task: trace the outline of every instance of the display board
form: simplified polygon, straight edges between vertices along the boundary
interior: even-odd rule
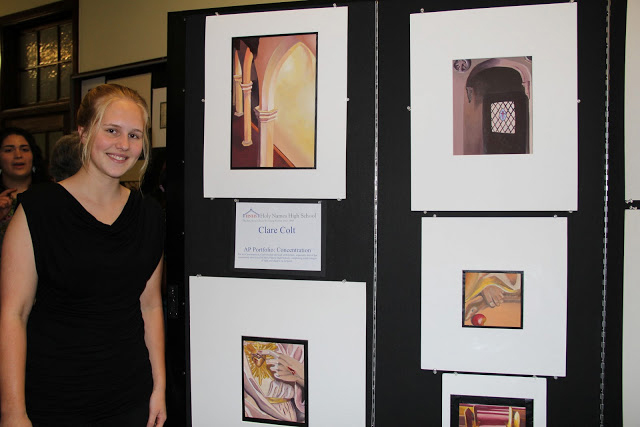
[[[444,425],[443,393],[446,377],[480,371],[498,379],[497,383],[509,382],[507,374],[536,375],[542,378],[523,377],[522,383],[536,383],[535,400],[545,400],[547,425],[598,425],[601,419],[602,327],[603,245],[605,185],[605,127],[606,1],[582,2],[568,7],[577,9],[577,170],[581,172],[568,178],[570,188],[560,204],[540,206],[525,204],[545,196],[539,193],[514,209],[509,209],[509,194],[500,194],[499,208],[492,209],[490,202],[477,209],[466,209],[464,193],[449,195],[461,203],[424,212],[422,206],[412,211],[412,106],[410,62],[417,43],[411,43],[410,22],[413,14],[478,8],[477,2],[462,0],[426,4],[411,0],[404,2],[356,1],[336,4],[335,8],[348,7],[346,159],[346,198],[340,200],[318,196],[253,195],[214,194],[205,192],[205,64],[207,16],[334,7],[332,3],[303,2],[241,8],[215,9],[170,14],[168,109],[171,124],[177,115],[180,123],[167,129],[167,140],[179,147],[169,161],[174,174],[184,179],[172,193],[175,218],[168,232],[174,257],[169,282],[182,285],[186,319],[190,318],[189,277],[205,286],[211,278],[274,282],[359,282],[366,288],[365,425]],[[520,316],[510,315],[505,336],[552,327],[565,349],[554,347],[554,370],[502,370],[491,364],[485,371],[473,363],[442,367],[421,365],[421,353],[431,347],[446,347],[445,339],[422,333],[421,323],[437,329],[440,319],[435,308],[432,320],[423,303],[425,246],[431,248],[433,266],[445,265],[456,247],[463,249],[470,242],[487,256],[494,248],[505,264],[470,265],[460,270],[456,285],[459,292],[466,292],[464,285],[483,276],[501,279],[505,290],[520,290]],[[323,251],[325,265],[323,275],[268,269],[234,269],[234,247],[237,202],[300,203],[322,201],[326,233]],[[436,241],[423,233],[423,222],[449,220],[453,222],[488,221],[496,224],[497,242],[484,235],[484,246],[471,232],[461,235],[462,226]],[[267,337],[267,333],[244,331],[237,350],[244,346],[289,345],[311,356],[311,342],[304,337]],[[479,25],[469,25],[454,21],[449,31],[421,41],[431,49],[444,37],[472,40]],[[201,418],[191,418],[191,402],[202,403],[207,384],[187,382],[188,400],[185,418],[188,425],[202,425]],[[564,225],[543,244],[538,240],[546,235],[524,225],[513,234],[505,230],[508,223],[532,224],[538,221]],[[191,318],[196,324],[186,325],[186,349],[209,345],[189,332],[226,326],[204,324],[201,318]],[[556,298],[554,286],[547,283],[530,292],[528,287],[540,282],[546,264],[555,276],[566,275],[560,298]],[[464,326],[466,305],[460,298],[457,317],[466,335],[482,333],[497,334],[495,329],[478,330],[475,324]],[[544,260],[545,248],[560,251],[566,250],[565,270]],[[531,343],[525,339],[516,342],[532,355],[550,350],[537,338]],[[482,4],[485,14],[491,7],[536,5],[533,1],[496,2]],[[535,277],[530,281],[530,266],[517,264],[517,254],[537,260]],[[451,360],[474,359],[473,351],[462,343]],[[435,187],[445,184],[443,175],[425,176],[420,186]],[[230,114],[241,113],[230,108],[249,82],[241,82],[239,91],[228,90]],[[564,65],[561,57],[557,62],[558,80],[575,64]],[[483,396],[526,399],[505,385],[503,396]],[[535,120],[554,116],[548,112],[531,118],[537,129],[546,127]],[[548,317],[543,309],[546,301],[556,311]],[[200,312],[206,312],[206,300],[196,299]],[[266,109],[258,108],[257,117],[267,120]],[[616,407],[612,405],[611,425],[616,425]],[[192,367],[186,364],[186,378],[192,378]],[[505,400],[506,407],[521,408],[516,403]],[[263,355],[259,349],[254,363],[259,364]],[[546,382],[546,395],[537,391]],[[453,72],[465,63],[451,64]],[[253,421],[236,419],[240,426]],[[516,54],[506,53],[500,58],[513,58]],[[337,417],[331,425],[342,425]],[[532,80],[536,77],[534,57]],[[569,194],[577,191],[577,201]],[[238,381],[243,372],[238,366]]]
[[[407,79],[415,49],[418,56],[449,45],[453,39],[462,52],[466,46],[476,46],[476,31],[492,31],[496,35],[483,48],[496,50],[513,45],[510,32],[500,33],[501,26],[483,27],[483,21],[454,20],[437,35],[409,44],[414,15],[476,9],[478,14],[489,14],[492,7],[536,5],[533,1],[483,2],[482,8],[474,1],[455,0],[448,2],[379,2],[379,83],[380,151],[379,155],[378,290],[376,403],[376,425],[443,425],[441,396],[444,373],[481,370],[474,350],[481,341],[472,339],[474,335],[525,334],[530,322],[551,327],[557,332],[563,325],[550,326],[544,309],[522,317],[523,329],[479,329],[460,327],[447,368],[420,369],[422,351],[445,349],[450,343],[438,334],[427,334],[418,325],[434,330],[445,328],[446,318],[438,316],[439,309],[424,310],[424,247],[429,246],[432,267],[443,269],[467,256],[472,247],[479,253],[477,260],[486,260],[495,252],[509,261],[508,265],[470,265],[465,270],[489,270],[512,274],[522,271],[524,309],[527,309],[528,283],[526,267],[517,266],[514,257],[522,250],[536,250],[523,237],[526,233],[499,233],[497,238],[477,237],[485,230],[479,226],[476,234],[467,227],[452,231],[449,237],[425,242],[421,231],[423,222],[433,221],[500,220],[563,219],[567,223],[566,376],[556,378],[549,372],[537,374],[547,378],[547,425],[599,425],[601,373],[604,183],[606,1],[563,3],[559,7],[577,7],[577,132],[578,138],[577,211],[569,212],[550,207],[508,208],[510,197],[519,197],[526,193],[507,192],[475,209],[463,205],[479,196],[452,189],[447,196],[452,203],[431,208],[419,206],[412,212],[412,184],[410,166],[414,156],[412,128],[415,114],[411,80]],[[449,174],[426,175],[418,185],[438,190],[450,184]],[[549,129],[551,125],[533,110],[533,153],[535,149],[537,125]],[[544,344],[525,344],[532,357],[548,352]],[[558,78],[572,65],[562,57],[554,65]],[[483,169],[467,178],[471,189],[485,178]],[[533,101],[537,101],[536,82],[536,56],[532,63]],[[465,52],[455,59],[488,59],[492,54],[473,55]],[[533,20],[541,29],[554,22],[554,17]],[[424,136],[424,144],[436,144],[442,140],[425,139],[435,131],[432,126]],[[510,173],[500,177],[507,186],[518,181]],[[523,54],[506,49],[499,57],[511,58]],[[439,307],[449,302],[437,296],[429,307]],[[442,102],[440,114],[450,114],[453,105]],[[548,195],[539,192],[525,197],[525,203]],[[455,292],[462,292],[462,272],[456,277]],[[442,120],[435,125],[450,132],[452,123]],[[462,324],[463,303],[460,299],[456,320]],[[501,354],[505,361],[517,354],[520,348]],[[441,82],[443,90],[453,90],[451,80]],[[500,173],[493,165],[487,164],[487,174]],[[456,71],[452,62],[448,69],[449,80]],[[554,298],[552,292],[542,297],[542,303]],[[520,27],[529,28],[527,18],[523,17]],[[482,373],[492,370],[506,372],[499,367],[492,366]],[[452,360],[466,361],[456,368]],[[420,101],[429,102],[428,93]],[[452,159],[461,164],[468,159]],[[555,49],[553,43],[542,48]],[[482,187],[476,191],[493,190]],[[432,286],[447,286],[443,282]]]
[[[204,283],[211,277],[259,279],[266,283],[283,280],[290,289],[281,291],[285,294],[297,295],[296,283],[303,287],[308,280],[336,283],[357,281],[362,289],[362,306],[352,306],[354,312],[366,311],[362,341],[356,355],[361,359],[357,415],[358,423],[368,424],[371,417],[373,303],[373,196],[375,141],[375,105],[373,91],[375,84],[375,4],[371,2],[334,3],[306,1],[297,3],[211,9],[170,14],[168,64],[170,79],[167,89],[168,121],[171,125],[167,128],[168,166],[172,186],[170,202],[175,208],[168,231],[171,255],[168,282],[182,285],[180,299],[184,302],[185,318],[190,319],[189,277],[201,276]],[[245,14],[260,18],[291,10],[306,16],[322,13],[343,16],[333,24],[338,28],[346,23],[346,34],[340,33],[336,43],[345,45],[348,54],[346,67],[340,71],[347,92],[341,99],[343,123],[342,161],[331,163],[342,187],[337,194],[313,191],[316,183],[309,184],[309,192],[283,193],[277,186],[257,194],[234,192],[208,194],[205,185],[233,187],[233,181],[205,181],[206,106],[215,104],[215,98],[205,102],[205,70],[207,18],[214,22],[232,18],[242,21]],[[322,220],[315,223],[322,228],[322,266],[303,267],[297,271],[273,268],[263,269],[235,268],[236,203],[322,203]],[[191,328],[187,326],[185,341],[187,352],[185,425],[206,426],[195,411],[191,419],[191,405],[203,401],[203,385],[189,382],[195,372],[189,364]],[[315,379],[316,386],[310,385],[310,425],[329,425],[319,421],[328,418],[337,421],[331,425],[353,426],[354,412],[342,419],[339,413],[327,413],[319,403],[324,399],[318,396],[322,379]],[[331,42],[336,35],[322,29],[318,30],[317,60],[329,64],[332,60]],[[262,182],[282,169],[265,168],[261,170],[238,169],[233,172],[252,172]],[[335,123],[328,123],[326,117],[318,116],[318,141],[327,141],[324,132]],[[336,82],[318,66],[318,89],[326,88]],[[318,377],[315,344],[309,339],[309,366]],[[231,86],[224,95],[229,115],[236,114]],[[245,21],[246,35],[257,36],[271,35],[278,30],[261,28],[264,34],[252,33],[253,25]],[[317,167],[324,168],[333,155],[319,150]],[[256,421],[243,420],[240,411],[233,421],[243,425]],[[216,326],[191,323],[195,331]],[[242,40],[246,46],[273,41]],[[247,330],[244,336],[270,338]],[[254,100],[250,104],[249,115],[256,116]],[[237,365],[237,379],[242,379],[242,366]],[[227,84],[233,80],[232,69],[228,69]],[[316,318],[314,327],[321,329],[321,320]],[[241,314],[242,307],[228,306]],[[237,351],[240,355],[241,342],[238,336]],[[278,212],[256,212],[256,216]],[[331,308],[326,308],[326,316],[331,317]],[[308,172],[307,168],[288,172]],[[182,119],[172,127],[176,116]],[[307,301],[311,312],[314,302]],[[249,68],[248,77],[256,73]],[[185,179],[178,185],[179,175]],[[297,180],[295,175],[285,179]],[[341,298],[338,290],[334,298]],[[263,218],[267,225],[270,218]],[[309,44],[301,52],[307,52]]]

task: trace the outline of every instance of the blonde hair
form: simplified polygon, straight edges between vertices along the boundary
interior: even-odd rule
[[[86,138],[86,143],[83,144],[81,155],[82,164],[86,166],[88,162],[95,137],[98,132],[101,123],[106,110],[114,101],[125,99],[133,102],[141,108],[143,119],[143,151],[144,161],[140,171],[139,181],[141,182],[149,162],[150,156],[150,144],[148,131],[149,125],[149,112],[147,103],[136,90],[117,84],[103,84],[91,89],[84,97],[77,112],[77,126],[82,127],[84,132],[80,135],[81,140]]]

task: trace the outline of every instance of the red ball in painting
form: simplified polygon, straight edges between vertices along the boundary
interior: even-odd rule
[[[477,314],[472,317],[472,324],[475,326],[482,326],[485,324],[486,320],[486,316],[482,314]]]

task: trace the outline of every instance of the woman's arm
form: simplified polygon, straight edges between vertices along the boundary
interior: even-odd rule
[[[0,391],[2,415],[0,421],[0,426],[31,426],[27,416],[25,402],[26,327],[27,321],[34,301],[37,285],[37,275],[33,248],[29,228],[23,208],[19,206],[6,232],[2,250],[0,273]]]
[[[162,257],[151,277],[148,281],[145,289],[140,298],[141,308],[145,331],[145,341],[149,354],[154,385],[149,405],[150,412],[147,427],[162,426],[166,419],[165,389],[166,383],[164,341],[164,321],[161,291],[161,282],[163,266]]]

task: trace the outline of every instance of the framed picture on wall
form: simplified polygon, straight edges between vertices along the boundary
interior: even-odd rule
[[[523,427],[546,426],[546,382],[545,378],[481,375],[443,374],[442,379],[442,406],[443,426],[460,427],[495,426],[516,427]]]
[[[308,360],[307,356],[308,342],[304,340],[280,339],[242,336],[242,359],[243,411],[242,420],[270,424],[297,426],[309,426],[308,375]]]
[[[231,169],[249,169],[264,168],[287,169],[316,169],[317,87],[317,63],[316,59],[318,39],[318,33],[302,33],[297,34],[238,37],[232,38],[233,50],[233,58],[230,76],[233,80],[233,92],[230,98],[230,105],[233,112],[231,122]],[[255,57],[256,61],[263,56],[274,57],[278,49],[292,51],[271,83],[275,95],[268,98],[267,104],[252,108],[252,88],[262,88],[270,83],[270,73],[256,73],[254,81],[251,72],[243,73],[243,64]],[[260,137],[264,133],[266,138]]]
[[[522,322],[524,279],[524,271],[511,271],[497,270],[493,271],[477,270],[463,270],[462,274],[463,286],[462,323],[463,327],[498,328],[522,328]]]
[[[152,94],[153,99],[152,110],[152,147],[157,148],[166,147],[167,106],[166,97],[167,96],[166,87],[162,88],[153,89]]]
[[[574,211],[577,207],[577,5],[573,3],[474,9],[412,14],[410,18],[411,150],[411,209],[417,211]]]
[[[442,217],[423,217],[422,222],[421,327],[421,367],[426,370],[531,375],[566,376],[567,252],[567,218],[484,217],[480,218]],[[532,348],[544,348],[544,352],[531,352]]]
[[[205,58],[204,196],[218,198],[255,198],[342,199],[346,197],[346,119],[347,97],[347,28],[348,6],[208,16],[206,21]]]
[[[457,59],[452,61],[453,95],[453,155],[475,155],[526,154],[532,153],[532,121],[533,113],[532,92],[532,69],[533,59],[530,55],[506,58]],[[465,96],[459,96],[460,88],[463,84]]]

